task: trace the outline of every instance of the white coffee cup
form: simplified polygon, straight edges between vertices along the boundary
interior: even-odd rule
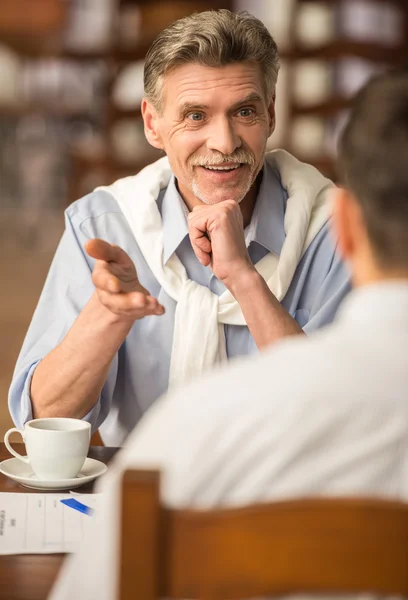
[[[47,481],[75,478],[84,464],[89,448],[91,433],[91,427],[89,423],[78,419],[68,418],[41,418],[29,421],[25,424],[24,429],[13,428],[7,431],[4,438],[5,444],[10,453],[23,462],[30,464],[35,474],[40,480]],[[13,449],[8,440],[11,433],[16,432],[21,434],[26,447],[27,456],[22,456]]]

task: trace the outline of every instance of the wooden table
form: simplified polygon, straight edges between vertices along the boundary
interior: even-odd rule
[[[45,600],[55,580],[64,558],[64,554],[40,554],[36,555],[14,555],[0,556],[0,600]],[[0,492],[40,493],[24,487],[0,473]],[[91,447],[89,451],[88,456],[108,464],[118,449],[105,447]],[[0,442],[0,462],[11,457],[4,444]],[[93,489],[93,481],[77,489],[82,493],[90,493]],[[19,453],[25,454],[23,444],[12,444]]]

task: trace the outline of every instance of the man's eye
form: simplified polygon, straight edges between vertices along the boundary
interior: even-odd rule
[[[187,118],[193,121],[200,121],[204,118],[203,117],[202,113],[196,112],[192,112],[187,115]]]
[[[241,117],[248,118],[246,117],[251,117],[254,115],[255,111],[251,108],[244,108],[239,110],[238,115]]]

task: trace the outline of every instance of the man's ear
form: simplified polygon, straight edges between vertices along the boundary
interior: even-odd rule
[[[164,147],[161,136],[160,132],[159,123],[159,116],[156,110],[150,102],[144,97],[141,104],[141,111],[144,123],[144,127],[145,135],[149,143],[154,147],[162,150]]]
[[[348,189],[338,187],[332,190],[334,207],[333,218],[333,226],[338,242],[338,247],[343,259],[347,261],[351,261],[366,238],[366,230],[361,208],[355,197]]]
[[[275,94],[274,94],[271,99],[268,107],[269,123],[269,137],[271,136],[275,129],[276,122],[275,117]]]

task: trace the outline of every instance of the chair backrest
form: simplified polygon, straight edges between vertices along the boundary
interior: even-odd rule
[[[386,500],[354,498],[326,498],[295,500],[250,506],[245,508],[204,511],[188,510],[171,510],[161,505],[159,495],[159,473],[152,471],[126,471],[123,476],[120,584],[119,600],[154,600],[161,598],[220,600],[280,595],[292,593],[368,593],[408,596],[408,505]]]

